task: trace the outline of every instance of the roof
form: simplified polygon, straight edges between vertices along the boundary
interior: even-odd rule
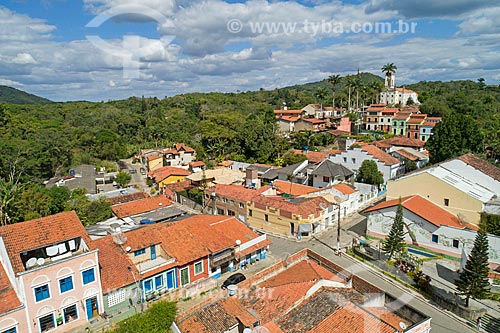
[[[414,114],[413,116],[412,114],[407,122],[407,124],[421,124],[424,122],[427,115],[425,114]]]
[[[169,166],[165,166],[160,168],[159,168],[152,171],[148,172],[148,177],[152,178],[157,183],[158,183],[171,176],[187,176],[191,174],[191,172],[185,169],[176,167]]]
[[[276,115],[283,114],[300,114],[304,112],[304,110],[290,110],[286,109],[288,110],[274,110],[274,112]]]
[[[352,194],[358,191],[347,184],[343,183],[339,183],[341,184],[338,184],[331,187],[346,195]]]
[[[305,150],[294,150],[295,154],[303,155],[307,157],[308,161],[315,163],[319,163],[323,161],[328,155],[328,152],[317,152]]]
[[[500,169],[491,163],[480,158],[470,153],[461,156],[457,158],[457,159],[478,170],[496,180],[500,182]]]
[[[0,263],[0,315],[7,312],[11,311],[21,306],[21,303],[4,269],[2,263]]]
[[[149,196],[147,193],[143,192],[137,192],[129,194],[121,195],[114,197],[112,197],[105,200],[110,201],[112,205],[116,205],[122,203],[148,198]]]
[[[400,162],[398,159],[383,151],[379,148],[373,145],[362,145],[360,149],[366,152],[386,165],[390,166],[391,165],[399,164]]]
[[[102,286],[102,290],[108,292],[134,283],[134,274],[138,277],[139,273],[134,265],[119,245],[115,243],[112,236],[107,236],[93,241],[94,242],[95,247],[99,249],[98,254],[100,273]]]
[[[280,121],[295,122],[299,120],[300,119],[299,117],[287,116],[283,116],[279,118],[279,122]]]
[[[160,195],[158,196],[150,197],[143,199],[138,200],[124,203],[112,206],[112,210],[117,217],[123,218],[148,212],[164,207],[168,206],[172,204],[171,200],[170,200],[164,196]]]
[[[201,167],[205,165],[206,164],[202,161],[192,161],[194,162],[189,162],[188,165],[192,167]]]
[[[415,91],[402,87],[398,88],[395,89],[398,91],[408,93],[415,93]]]
[[[326,121],[322,119],[312,118],[302,118],[301,120],[312,123],[321,124],[321,123],[325,123]]]
[[[383,144],[387,145],[396,146],[411,147],[422,148],[425,146],[425,142],[421,140],[410,138],[398,136],[396,136],[391,138],[383,140],[377,141],[374,142],[377,144]]]
[[[428,200],[418,195],[414,195],[402,198],[401,199],[401,203],[403,207],[438,227],[444,225],[458,228],[462,228],[466,227],[456,216],[452,214]],[[367,213],[399,205],[400,199],[394,199],[389,201],[383,202],[369,208],[363,212]]]
[[[352,176],[355,173],[349,169],[340,164],[335,163],[329,160],[324,160],[318,167],[311,172],[311,175],[315,175],[331,177],[335,177],[339,176],[348,177]]]
[[[194,153],[195,151],[194,149],[188,146],[183,143],[178,143],[174,145],[175,149],[179,152],[182,150],[183,150],[188,153]]]
[[[162,159],[163,157],[163,155],[159,154],[154,154],[156,155],[151,155],[147,156],[147,160],[150,161],[156,160],[158,159]]]
[[[215,193],[216,195],[221,196],[232,199],[243,201],[250,201],[254,197],[260,193],[259,191],[241,186],[242,185],[215,184],[215,186],[208,189],[211,193]]]
[[[327,206],[331,203],[323,197],[304,198],[301,200],[294,200],[296,201],[287,200],[279,196],[258,196],[253,199],[254,203],[271,207],[302,216],[304,218],[306,218],[310,215],[317,217],[323,209],[321,206]]]
[[[392,119],[395,120],[406,120],[410,117],[411,113],[406,113],[398,112],[398,113],[394,115]]]
[[[299,184],[290,182],[288,181],[278,180],[278,179],[273,181],[273,186],[278,188],[277,189],[278,191],[282,193],[286,193],[294,196],[298,196],[314,192],[316,192],[318,189],[314,187]]]
[[[399,149],[395,151],[392,153],[397,154],[412,161],[418,161],[419,159],[419,157],[414,154],[413,153],[408,151],[404,149]]]
[[[3,239],[13,269],[15,273],[22,273],[25,269],[21,260],[20,253],[42,247],[51,245],[74,238],[81,237],[89,248],[93,248],[92,242],[83,225],[74,211],[71,211],[23,222],[13,224],[0,227],[0,235]]]

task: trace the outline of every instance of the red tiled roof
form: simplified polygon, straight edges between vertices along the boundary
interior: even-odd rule
[[[366,310],[390,325],[398,329],[398,333],[402,331],[400,324],[402,321],[407,327],[411,327],[412,323],[405,319],[399,316],[393,312],[384,307],[365,307]]]
[[[183,150],[188,153],[194,153],[195,151],[194,149],[182,143],[177,143],[179,144],[175,144],[175,149],[179,152],[181,150]]]
[[[94,245],[99,249],[98,253],[100,273],[102,286],[102,290],[108,292],[134,283],[134,275],[139,278],[139,274],[134,264],[129,259],[120,246],[115,243],[112,236],[105,236],[107,237],[100,238],[94,241]],[[130,267],[131,271],[127,268]]]
[[[148,212],[153,211],[160,208],[166,207],[172,204],[171,200],[168,199],[164,196],[161,195],[134,201],[129,202],[112,206],[112,210],[117,217],[123,218],[139,214]]]
[[[396,153],[401,156],[408,159],[413,161],[417,161],[419,160],[418,156],[416,156],[412,154],[404,149],[399,149],[393,152]]]
[[[302,120],[308,122],[312,123],[317,124],[325,123],[325,120],[321,119],[313,118],[302,118]]]
[[[306,194],[318,191],[318,188],[313,187],[299,184],[281,180],[278,180],[278,179],[273,181],[273,186],[277,187],[277,190],[281,193],[286,193],[295,196],[305,195]]]
[[[349,131],[339,130],[337,129],[335,130],[329,130],[328,133],[333,134],[331,135],[338,136],[347,134],[351,134],[351,132]]]
[[[302,150],[294,150],[295,154],[304,155],[307,157],[308,161],[309,161],[313,163],[319,163],[323,161],[328,155],[328,152],[317,152],[309,151],[305,152]]]
[[[151,155],[147,157],[147,160],[150,161],[162,158],[164,157],[161,155]]]
[[[333,186],[331,186],[340,192],[347,195],[355,193],[357,190],[353,188],[347,184],[343,183],[338,184]]]
[[[202,161],[195,161],[188,163],[189,166],[194,167],[201,167],[205,165],[206,164]]]
[[[408,93],[416,93],[412,90],[408,89],[401,87],[402,88],[397,88],[396,87],[397,91]]]
[[[297,117],[288,116],[284,116],[279,119],[281,120],[291,122],[295,122],[299,120],[301,118]]]
[[[459,219],[454,215],[424,198],[418,195],[414,195],[401,198],[401,203],[403,207],[438,227],[444,225],[463,229],[465,225],[461,223]],[[363,212],[370,212],[399,205],[400,199],[394,199],[389,201],[383,202],[367,209]]]
[[[0,314],[3,314],[7,312],[15,309],[21,306],[21,303],[3,267],[2,263],[0,263]]]
[[[276,115],[283,114],[300,114],[304,112],[303,110],[274,110],[274,112]]]
[[[332,149],[327,151],[328,155],[332,155],[341,154],[342,152],[342,150],[335,149],[337,150]]]
[[[0,227],[0,235],[3,239],[10,260],[15,273],[26,271],[21,260],[20,253],[26,251],[41,247],[55,244],[67,240],[79,237],[83,239],[90,249],[93,249],[92,242],[81,222],[75,212],[65,212],[33,220],[17,223]]]
[[[106,199],[107,201],[111,202],[112,205],[116,205],[122,203],[124,203],[141,199],[148,198],[149,196],[147,193],[143,192],[136,192],[131,194],[121,195]]]
[[[303,218],[307,218],[310,215],[317,217],[322,210],[321,205],[328,205],[330,204],[325,198],[321,197],[308,198],[308,199],[298,202],[291,202],[281,197],[261,196],[256,196],[253,200],[253,202],[258,204],[265,205],[269,207],[277,208],[281,210],[302,216]]]
[[[388,166],[398,164],[400,163],[400,161],[389,154],[383,151],[379,148],[373,145],[363,145],[362,144],[361,149]]]
[[[407,122],[407,124],[420,124],[424,122],[427,115],[412,115]]]
[[[192,173],[191,172],[187,170],[181,168],[169,166],[166,166],[159,168],[152,171],[148,172],[148,177],[152,178],[157,183],[158,183],[171,176],[188,176]]]
[[[457,157],[461,161],[465,163],[487,175],[495,180],[500,181],[500,169],[494,165],[470,153]]]
[[[430,127],[435,127],[437,123],[435,122],[429,122],[428,121],[424,122],[421,126]]]
[[[377,141],[380,144],[387,144],[392,146],[396,146],[413,147],[421,148],[425,146],[425,142],[421,140],[410,138],[403,137],[399,136],[395,136],[395,137],[383,140]]]
[[[285,332],[281,330],[281,329],[277,324],[272,321],[271,321],[261,326],[267,329],[271,333],[285,333]]]
[[[251,189],[238,185],[215,184],[215,186],[207,190],[210,193],[215,193],[217,195],[231,199],[247,202],[245,201],[251,201],[253,197],[259,194],[256,190]]]

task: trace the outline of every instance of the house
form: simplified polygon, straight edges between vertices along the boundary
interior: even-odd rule
[[[399,149],[404,148],[411,148],[420,152],[424,151],[425,146],[425,142],[421,140],[417,139],[410,138],[398,136],[387,139],[374,141],[374,145],[386,152],[392,152]]]
[[[272,187],[276,190],[277,194],[286,196],[295,197],[315,192],[319,189],[309,186],[285,181],[281,180],[273,180]]]
[[[420,127],[420,139],[425,142],[432,136],[434,129],[435,126],[441,121],[441,117],[427,117],[425,121]]]
[[[267,179],[269,177],[268,173],[276,173],[278,179],[286,181],[291,181],[296,183],[303,184],[307,181],[307,174],[306,169],[309,165],[308,159],[304,161],[278,169],[274,170],[270,170],[263,175],[262,177]]]
[[[295,122],[294,129],[296,131],[310,131],[317,132],[324,131],[326,128],[326,121],[322,119],[312,118],[300,118]]]
[[[60,332],[70,331],[93,320],[103,312],[103,302],[99,268],[98,253],[75,212],[66,212],[42,218],[0,227],[0,290],[1,298],[0,303],[1,315],[0,328],[2,332],[43,332],[47,331]]]
[[[470,252],[472,249],[478,228],[474,225],[463,222],[451,213],[419,195],[410,196],[386,201],[369,208],[364,212],[368,214],[367,221],[367,233],[372,236],[384,238],[388,235],[394,220],[396,213],[397,207],[400,202],[403,207],[403,220],[411,232],[411,235],[407,233],[404,240],[408,243],[416,243],[416,245],[427,248],[431,250],[458,258],[460,258],[463,251]],[[491,235],[488,235],[490,266],[493,269],[500,269],[500,237]]]
[[[429,162],[429,156],[412,148],[399,148],[399,149],[392,151],[391,155],[401,160],[403,160],[407,159],[414,162],[416,164],[417,168],[421,168]]]
[[[412,114],[406,123],[406,134],[407,138],[420,139],[420,128],[424,123],[426,121],[427,115],[425,114]]]
[[[385,152],[373,145],[369,145],[365,144],[358,147],[348,149],[340,153],[334,155],[330,155],[329,160],[335,163],[340,164],[356,173],[361,166],[363,161],[368,160],[373,160],[377,164],[378,170],[382,173],[385,183],[390,179],[393,179],[404,173],[404,165],[396,158]]]
[[[406,131],[407,127],[406,124],[412,114],[411,112],[399,112],[393,116],[392,119],[392,134],[396,135],[397,136],[406,136]]]
[[[187,169],[193,173],[202,171],[205,167],[205,163],[202,161],[196,161],[188,163],[189,168]]]
[[[190,181],[193,186],[200,186],[204,182],[208,184],[236,184],[240,185],[244,182],[245,178],[245,173],[237,170],[233,170],[229,167],[225,168],[211,169],[200,171],[202,172],[193,173],[185,178]]]
[[[217,298],[210,303],[190,309],[177,317],[173,323],[177,332],[188,333],[237,332],[270,332],[274,333],[295,332],[325,333],[330,332],[357,333],[361,332],[368,333],[429,333],[431,318],[406,304],[399,304],[395,307],[396,297],[376,287],[369,282],[352,273],[348,269],[331,262],[308,248],[293,254],[240,283],[234,295]]]
[[[148,178],[152,179],[156,185],[157,190],[161,190],[168,184],[180,182],[185,181],[186,177],[192,173],[190,171],[181,168],[168,166],[165,166],[148,172]]]
[[[164,166],[164,159],[163,154],[158,154],[156,155],[151,155],[147,156],[147,168],[149,171],[150,172],[158,169]]]
[[[321,188],[330,186],[345,181],[349,181],[354,174],[353,171],[338,163],[335,163],[330,160],[326,159],[318,165],[315,169],[311,171],[308,181],[309,185],[317,188]]]
[[[284,109],[278,110],[274,110],[274,115],[275,113],[276,120],[278,120],[284,117],[293,117],[300,118],[304,116],[306,112],[303,110],[291,110],[287,109],[287,107],[282,108]]]
[[[500,168],[472,154],[468,154],[425,168],[417,170],[387,183],[387,199],[390,200],[417,194],[429,200],[436,205],[459,217],[463,221],[474,224],[479,224],[480,214],[488,209],[490,200],[500,193]]]
[[[277,120],[279,131],[283,133],[294,132],[295,132],[295,125],[300,118],[301,117],[295,116],[279,116],[281,117]]]
[[[161,195],[150,197],[133,201],[122,203],[117,204],[112,206],[112,210],[115,215],[119,218],[125,218],[154,211],[158,210],[158,209],[172,205],[172,201]]]
[[[349,117],[342,117],[340,120],[339,124],[336,129],[337,133],[337,134],[333,133],[331,133],[335,135],[346,134],[350,134],[351,132],[351,121]]]
[[[166,293],[171,293],[180,288],[189,288],[208,281],[209,277],[218,278],[221,273],[235,270],[251,261],[265,259],[267,248],[270,243],[265,234],[258,235],[233,217],[205,215],[196,215],[173,224],[155,224],[121,234],[103,238],[96,241],[97,246],[103,247],[103,262],[109,262],[116,257],[120,257],[115,265],[120,265],[117,271],[124,274],[118,277],[113,274],[113,265],[101,267],[104,286],[108,286],[107,301],[117,293],[134,294],[134,289],[139,290],[139,299],[150,300]],[[129,300],[117,296],[118,300],[108,305],[110,310],[117,311]]]

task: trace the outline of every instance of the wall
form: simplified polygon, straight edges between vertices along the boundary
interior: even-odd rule
[[[361,167],[363,160],[374,160],[376,163],[379,171],[383,173],[384,182],[387,182],[391,178],[395,178],[397,170],[393,170],[391,176],[391,167],[386,165],[373,157],[359,148],[354,148],[345,151],[341,153],[334,156],[330,156],[329,158],[332,162],[336,163],[341,164],[357,173],[357,170]],[[346,162],[344,162],[344,158],[346,158]]]
[[[109,315],[113,316],[128,311],[131,307],[130,302],[130,298],[134,304],[140,299],[140,293],[137,289],[137,285],[135,283],[125,287],[115,290],[103,295],[104,311]],[[115,293],[123,293],[124,298],[122,302],[115,304],[110,307],[109,305],[108,298]]]
[[[470,223],[479,224],[480,214],[483,207],[482,202],[474,198],[426,172],[416,174],[399,179],[395,181],[389,181],[387,187],[387,200],[398,199],[398,198],[417,194],[429,200],[438,206],[462,218]],[[449,206],[444,206],[444,198],[449,199]]]
[[[29,331],[29,326],[26,320],[25,312],[24,307],[20,307],[14,311],[6,314],[0,315],[0,332],[16,327],[18,332],[20,333]]]
[[[163,157],[158,158],[153,160],[148,160],[148,170],[151,171],[155,170],[163,166]]]
[[[65,331],[83,324],[87,322],[87,315],[85,307],[85,300],[97,295],[98,308],[98,312],[102,313],[104,309],[98,264],[97,251],[92,251],[84,254],[73,257],[69,260],[28,271],[18,277],[19,284],[22,286],[26,304],[26,312],[30,321],[31,329],[37,332],[39,331],[38,322],[38,318],[48,314],[53,313],[55,318],[61,317],[63,314],[62,308],[76,304],[78,315],[77,319],[58,327],[57,331]],[[35,303],[34,287],[49,283],[50,298]],[[68,291],[61,294],[58,279],[72,275],[73,279],[73,290]],[[83,286],[82,271],[94,267],[95,281],[87,284]]]
[[[159,186],[159,188],[163,188],[164,185],[174,183],[181,182],[185,181],[185,176],[178,176],[172,175],[174,176],[170,176],[163,180],[158,184]]]

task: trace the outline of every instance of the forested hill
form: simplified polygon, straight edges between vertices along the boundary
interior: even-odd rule
[[[52,103],[52,101],[14,88],[8,86],[4,86],[0,85],[0,102],[15,104],[45,104]]]

